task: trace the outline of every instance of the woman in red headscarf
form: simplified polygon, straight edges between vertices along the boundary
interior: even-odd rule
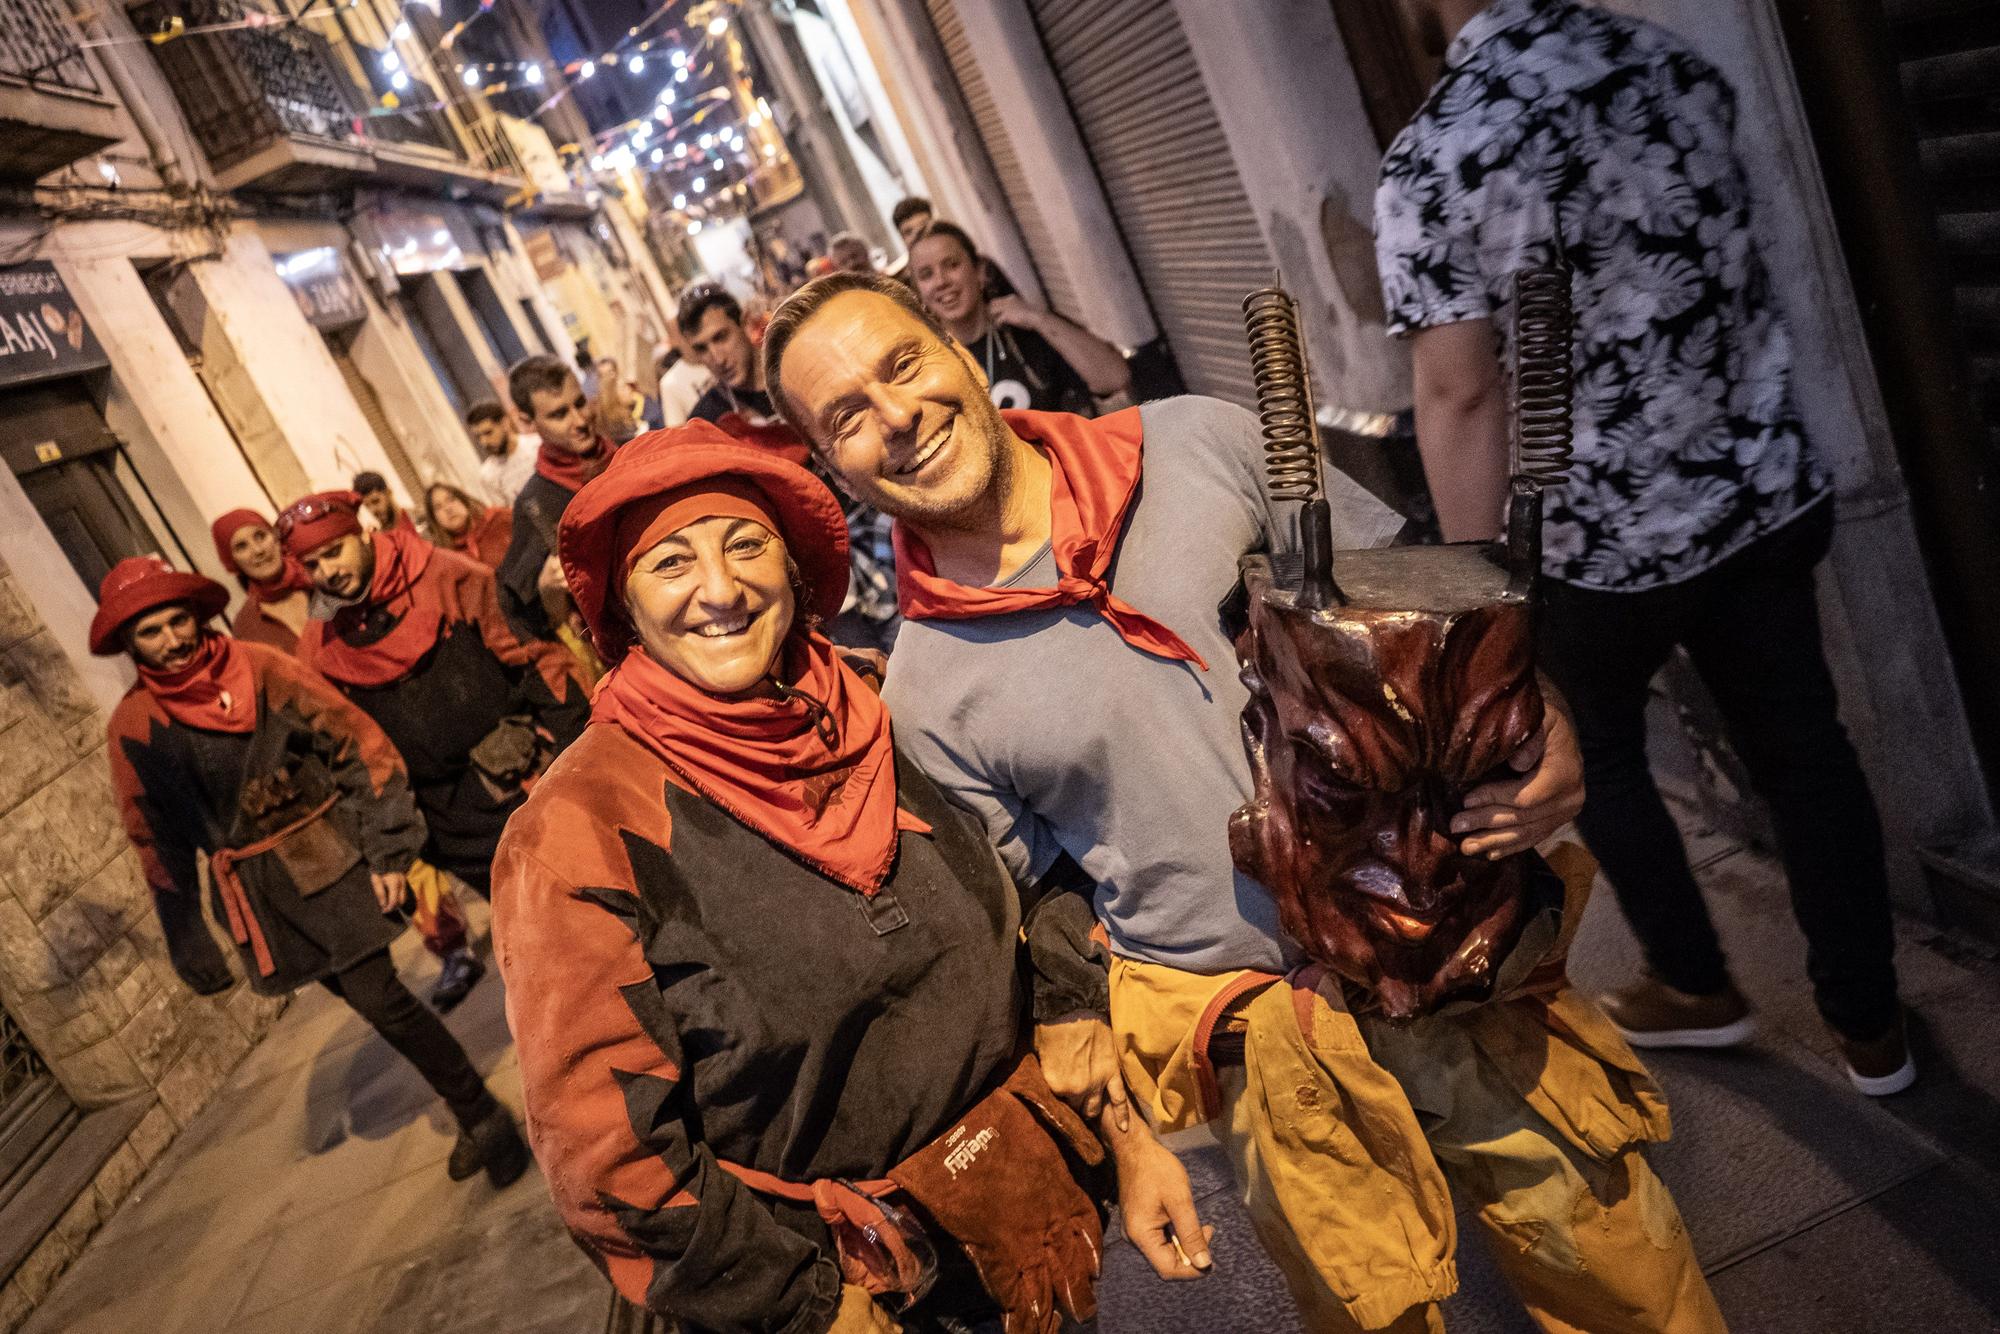
[[[288,653],[294,652],[308,615],[312,582],[299,562],[285,554],[271,522],[252,509],[235,509],[219,517],[210,526],[217,554],[224,566],[235,574],[247,597],[230,629],[237,639],[268,645]]]
[[[566,1223],[627,1297],[699,1330],[853,1331],[932,1328],[933,1317],[1008,1314],[1008,1329],[1046,1334],[1093,1313],[1100,1216],[1084,1184],[1104,1150],[1084,1122],[1053,1096],[1023,1044],[1028,1004],[1019,980],[1022,903],[979,828],[895,749],[884,705],[816,628],[839,611],[847,583],[846,526],[835,497],[805,470],[699,422],[634,440],[571,503],[559,531],[563,572],[609,671],[584,736],[551,766],[504,835],[494,868],[494,937],[523,1074],[530,1136]],[[1065,971],[1033,981],[1035,1014],[1063,1014],[1094,1003],[1064,986],[1103,987],[1102,973]]]
[[[436,481],[425,490],[425,506],[427,522],[433,541],[440,547],[465,555],[490,569],[497,569],[507,552],[512,537],[512,512],[508,506],[485,506],[474,500],[466,491],[448,482]]]

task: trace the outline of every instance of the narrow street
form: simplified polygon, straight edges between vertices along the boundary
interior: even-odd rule
[[[69,1270],[26,1328],[31,1334],[162,1334],[226,1328],[234,1334],[351,1334],[355,1331],[536,1334],[601,1328],[606,1288],[556,1222],[538,1173],[497,1194],[482,1180],[452,1184],[442,1169],[452,1141],[442,1112],[411,1070],[330,997],[308,988]],[[1889,1334],[2000,1329],[2000,1267],[1993,1263],[2000,1211],[2000,964],[1906,921],[1898,957],[1907,997],[1922,1022],[1915,1037],[1923,1078],[1912,1092],[1874,1104],[1848,1090],[1802,986],[1802,950],[1772,863],[1712,832],[1696,830],[1691,845],[1740,975],[1764,1019],[1756,1045],[1740,1053],[1656,1055],[1651,1062],[1671,1095],[1676,1135],[1655,1160],[1674,1191],[1733,1329],[1758,1334]],[[1106,1334],[1298,1330],[1298,1323],[1230,1200],[1217,1150],[1198,1142],[1182,1145],[1210,1219],[1224,1218],[1215,1279],[1167,1289],[1127,1244],[1109,1248],[1102,1296]],[[1531,1329],[1480,1253],[1476,1231],[1461,1219],[1461,1293],[1445,1306],[1453,1334],[1514,1334]],[[501,1095],[519,1109],[519,1080],[492,973],[449,1021]],[[1606,892],[1592,903],[1572,969],[1584,987],[1605,987],[1623,976],[1634,950]],[[407,938],[397,953],[413,986],[424,986],[434,965]]]

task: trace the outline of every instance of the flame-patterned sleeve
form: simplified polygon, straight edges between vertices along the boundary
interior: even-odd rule
[[[519,1053],[530,1139],[562,1218],[579,1244],[630,1301],[709,1330],[819,1334],[829,1328],[841,1297],[838,1262],[777,1220],[761,1200],[719,1164],[697,1133],[679,1037],[638,937],[639,900],[629,870],[593,887],[588,876],[618,851],[619,831],[570,809],[558,819],[538,819],[530,808],[509,827],[493,866],[494,953],[506,982],[508,1019]]]
[[[124,830],[138,854],[176,973],[197,994],[210,994],[229,988],[234,978],[220,947],[207,929],[200,901],[196,816],[188,809],[175,809],[172,793],[186,788],[158,760],[151,749],[157,726],[165,728],[167,722],[145,691],[134,689],[119,702],[110,721],[107,747],[113,784]]]
[[[253,657],[264,710],[285,715],[299,724],[345,797],[356,809],[362,850],[372,872],[403,873],[423,847],[426,829],[411,792],[403,759],[378,724],[322,678],[286,654],[259,645],[239,644],[239,649]]]

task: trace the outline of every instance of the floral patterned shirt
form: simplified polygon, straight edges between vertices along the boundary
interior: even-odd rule
[[[1745,172],[1733,149],[1734,97],[1720,73],[1658,27],[1565,0],[1500,0],[1467,24],[1448,50],[1444,75],[1386,155],[1376,202],[1377,252],[1392,333],[1490,317],[1507,339],[1514,272],[1549,257],[1557,222],[1574,275],[1572,294],[1577,318],[1574,460],[1568,481],[1545,494],[1545,569],[1550,576],[1584,587],[1628,591],[1676,583],[1700,573],[1823,498],[1829,485],[1808,446],[1790,391],[1791,345],[1754,244]]]

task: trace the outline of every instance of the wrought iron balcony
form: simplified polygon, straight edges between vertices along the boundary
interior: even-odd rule
[[[58,0],[7,0],[0,4],[0,178],[33,179],[101,149],[120,138],[117,113],[105,97],[89,59],[79,47],[79,35]]]
[[[357,124],[360,100],[335,63],[325,38],[300,23],[274,22],[268,25],[192,34],[153,47],[154,54],[180,104],[187,123],[226,188],[248,184],[301,188],[321,187],[342,172],[368,172],[371,168]],[[189,29],[241,20],[250,12],[239,0],[151,0],[130,10],[133,21],[142,31],[161,29],[177,18]]]

